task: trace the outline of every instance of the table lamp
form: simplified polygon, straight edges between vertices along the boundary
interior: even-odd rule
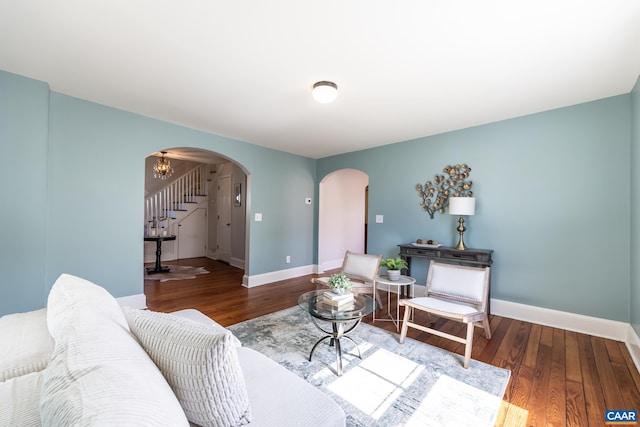
[[[457,245],[455,248],[459,250],[464,250],[466,249],[463,238],[463,234],[466,229],[464,226],[464,220],[463,216],[468,215],[475,215],[475,198],[471,197],[449,197],[449,215],[459,215],[458,225],[457,230],[459,234],[459,240]]]

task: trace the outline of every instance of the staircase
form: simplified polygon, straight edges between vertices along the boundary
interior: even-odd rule
[[[145,199],[145,236],[152,236],[173,235],[177,234],[176,223],[188,213],[190,207],[197,207],[202,201],[206,200],[207,181],[211,180],[209,171],[210,165],[203,164],[195,167],[170,183],[159,191]]]

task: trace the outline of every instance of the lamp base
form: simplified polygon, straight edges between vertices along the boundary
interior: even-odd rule
[[[459,224],[457,230],[459,234],[459,240],[455,248],[455,249],[460,250],[465,250],[466,248],[463,237],[464,231],[466,231],[466,229],[464,226],[464,219],[461,215],[458,220]]]

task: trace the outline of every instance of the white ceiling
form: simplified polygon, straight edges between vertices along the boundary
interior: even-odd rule
[[[263,146],[315,158],[406,140],[630,92],[640,72],[640,0],[549,0],[527,1],[501,0],[330,0],[319,2],[296,0],[173,0],[0,0],[0,69],[48,82],[53,91]],[[311,85],[318,80],[333,80],[339,87],[338,99],[332,104],[317,104],[310,96]]]

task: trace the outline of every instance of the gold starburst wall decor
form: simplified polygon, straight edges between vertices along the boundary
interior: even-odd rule
[[[471,191],[472,181],[468,180],[471,170],[469,166],[465,164],[459,164],[454,166],[449,165],[443,168],[443,174],[435,175],[432,181],[427,181],[424,185],[420,184],[416,184],[416,189],[421,200],[419,204],[423,210],[429,214],[433,220],[435,212],[444,213],[445,209],[448,205],[449,197],[469,197],[473,196],[473,192]]]

